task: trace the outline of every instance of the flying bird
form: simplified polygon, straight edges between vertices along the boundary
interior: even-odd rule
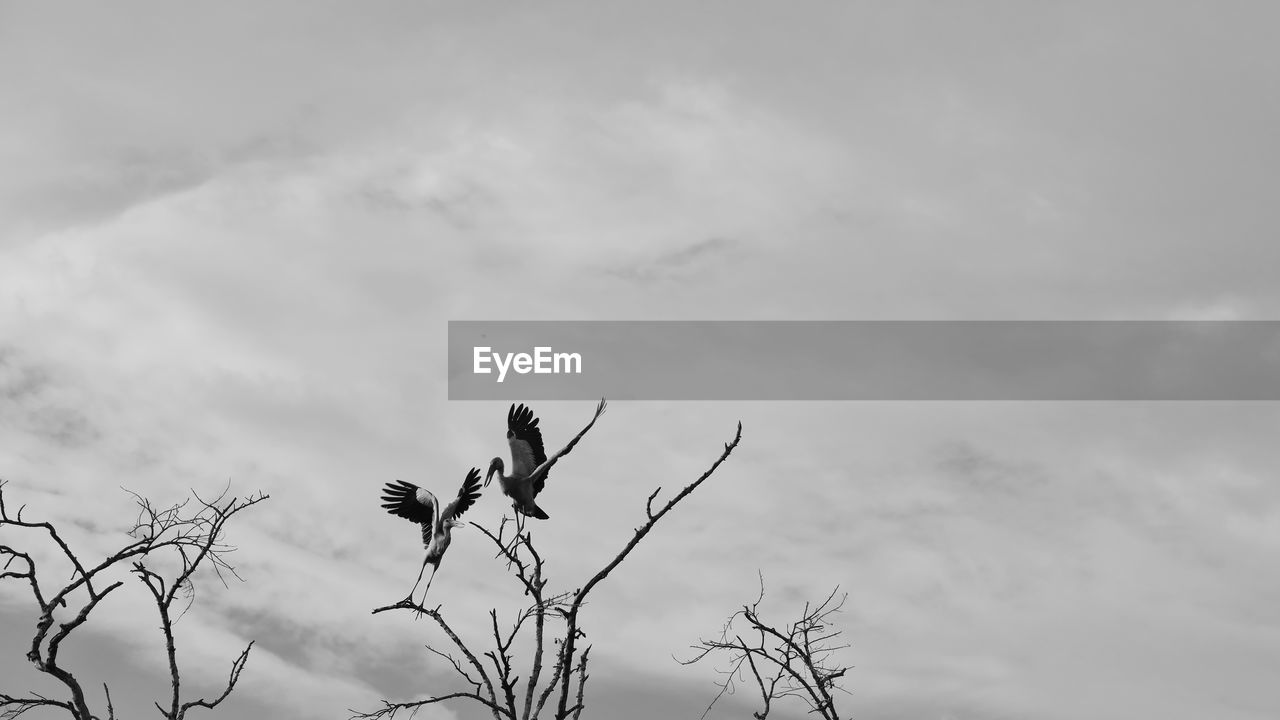
[[[442,558],[451,543],[451,530],[464,524],[457,519],[480,498],[481,483],[479,469],[471,468],[455,499],[443,508],[431,492],[414,484],[398,480],[394,483],[385,483],[382,506],[390,513],[421,525],[423,542],[427,552],[417,581],[406,599],[411,602],[428,564],[432,566],[433,572],[424,591],[423,602]]]
[[[507,436],[512,464],[510,476],[504,474],[504,464],[501,457],[495,457],[491,462],[484,483],[486,488],[494,475],[498,475],[503,493],[512,499],[512,507],[517,513],[540,519],[549,519],[548,514],[536,504],[535,499],[542,490],[551,467],[563,456],[569,453],[576,444],[594,424],[606,408],[606,402],[603,398],[599,403],[592,419],[566,446],[550,458],[546,456],[538,418],[534,417],[531,409],[522,404],[517,407],[514,403],[509,410],[507,422],[508,427]]]

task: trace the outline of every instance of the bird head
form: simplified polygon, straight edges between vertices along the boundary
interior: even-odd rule
[[[495,457],[491,462],[484,481],[484,487],[488,487],[494,474],[502,474],[504,470],[504,465],[502,459],[499,457]]]
[[[465,527],[465,523],[461,521],[454,518],[449,518],[447,522],[450,528],[456,529]]]

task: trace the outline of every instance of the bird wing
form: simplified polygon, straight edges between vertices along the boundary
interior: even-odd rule
[[[446,519],[455,519],[459,517],[477,501],[480,496],[481,481],[479,468],[472,468],[466,477],[457,497],[443,510],[442,517]]]
[[[386,483],[382,497],[382,507],[390,513],[417,523],[429,526],[434,523],[439,505],[434,495],[430,492],[411,483],[397,480],[396,483]]]
[[[591,421],[563,448],[552,457],[539,464],[533,474],[533,487],[535,496],[542,491],[549,470],[560,457],[568,454],[579,441],[591,428],[604,411],[607,405],[606,400],[602,398],[598,405]]]
[[[509,411],[507,436],[512,458],[512,477],[527,477],[540,465],[547,460],[541,432],[538,426],[539,419],[534,417],[531,409],[522,404],[517,407],[513,404]]]

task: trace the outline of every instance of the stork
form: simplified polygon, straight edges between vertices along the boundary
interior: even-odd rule
[[[498,475],[503,493],[512,499],[512,506],[518,516],[525,515],[539,519],[549,519],[548,514],[536,504],[535,499],[543,489],[550,469],[560,458],[569,453],[576,444],[594,424],[606,408],[606,401],[601,399],[591,420],[567,445],[549,459],[546,455],[541,432],[538,426],[539,419],[534,417],[531,409],[522,404],[517,407],[514,403],[509,410],[507,438],[510,450],[512,466],[510,476],[504,474],[504,465],[501,457],[495,457],[491,462],[484,483],[486,488],[494,475]]]
[[[479,468],[471,468],[455,499],[443,508],[432,493],[411,483],[398,480],[394,483],[385,483],[382,506],[390,513],[421,525],[423,542],[427,552],[417,581],[405,601],[411,602],[428,564],[434,568],[424,591],[423,601],[444,554],[451,542],[451,529],[464,526],[458,519],[480,496],[480,477]]]

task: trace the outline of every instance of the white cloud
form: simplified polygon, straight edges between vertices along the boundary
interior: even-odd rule
[[[0,162],[0,387],[6,444],[0,470],[35,507],[60,520],[90,523],[78,539],[102,550],[128,515],[122,486],[169,500],[192,488],[266,489],[274,497],[233,529],[247,583],[209,594],[189,620],[199,666],[219,670],[244,637],[262,636],[244,688],[249,695],[313,697],[299,715],[368,704],[377,692],[420,693],[420,679],[392,667],[441,670],[419,651],[426,633],[368,609],[400,597],[422,560],[414,530],[377,508],[377,488],[396,477],[443,489],[504,448],[499,405],[446,403],[442,343],[448,318],[1263,317],[1274,304],[1269,216],[1248,189],[1275,186],[1266,163],[1225,163],[1214,149],[1266,157],[1270,111],[1228,94],[1207,105],[1179,84],[1151,84],[1150,58],[1173,57],[1193,88],[1206,89],[1274,51],[1234,41],[1215,62],[1194,50],[1213,27],[1159,14],[1178,44],[1146,32],[1145,15],[1100,28],[1085,14],[1020,10],[995,21],[959,12],[735,9],[682,8],[681,23],[647,9],[560,5],[499,13],[381,6],[357,14],[293,7],[209,9],[196,21],[154,6],[142,14],[86,8],[79,24],[27,8],[18,42],[1,42]],[[669,658],[752,596],[760,567],[781,612],[838,584],[852,594],[847,617],[859,694],[888,717],[908,706],[961,716],[1056,717],[1045,699],[1100,676],[1088,657],[1113,657],[1112,675],[1137,679],[1077,713],[1239,715],[1275,702],[1251,671],[1273,657],[1248,631],[1274,627],[1267,560],[1275,546],[1273,410],[1232,406],[1008,406],[618,403],[557,471],[545,497],[554,520],[536,529],[556,580],[572,587],[622,547],[654,486],[670,493],[704,469],[741,416],[747,427],[741,450],[600,588],[585,620],[603,660],[667,681],[688,676]],[[452,548],[434,588],[464,631],[484,633],[483,606],[518,601],[480,537],[469,531]],[[1150,696],[1160,639],[1188,625],[1240,678],[1213,677],[1242,701],[1234,710],[1193,684],[1190,664],[1158,665],[1187,689],[1167,707]],[[539,403],[548,444],[563,442],[586,418],[579,403]],[[491,491],[473,512],[493,519],[508,504]],[[116,635],[146,619],[125,614]]]

